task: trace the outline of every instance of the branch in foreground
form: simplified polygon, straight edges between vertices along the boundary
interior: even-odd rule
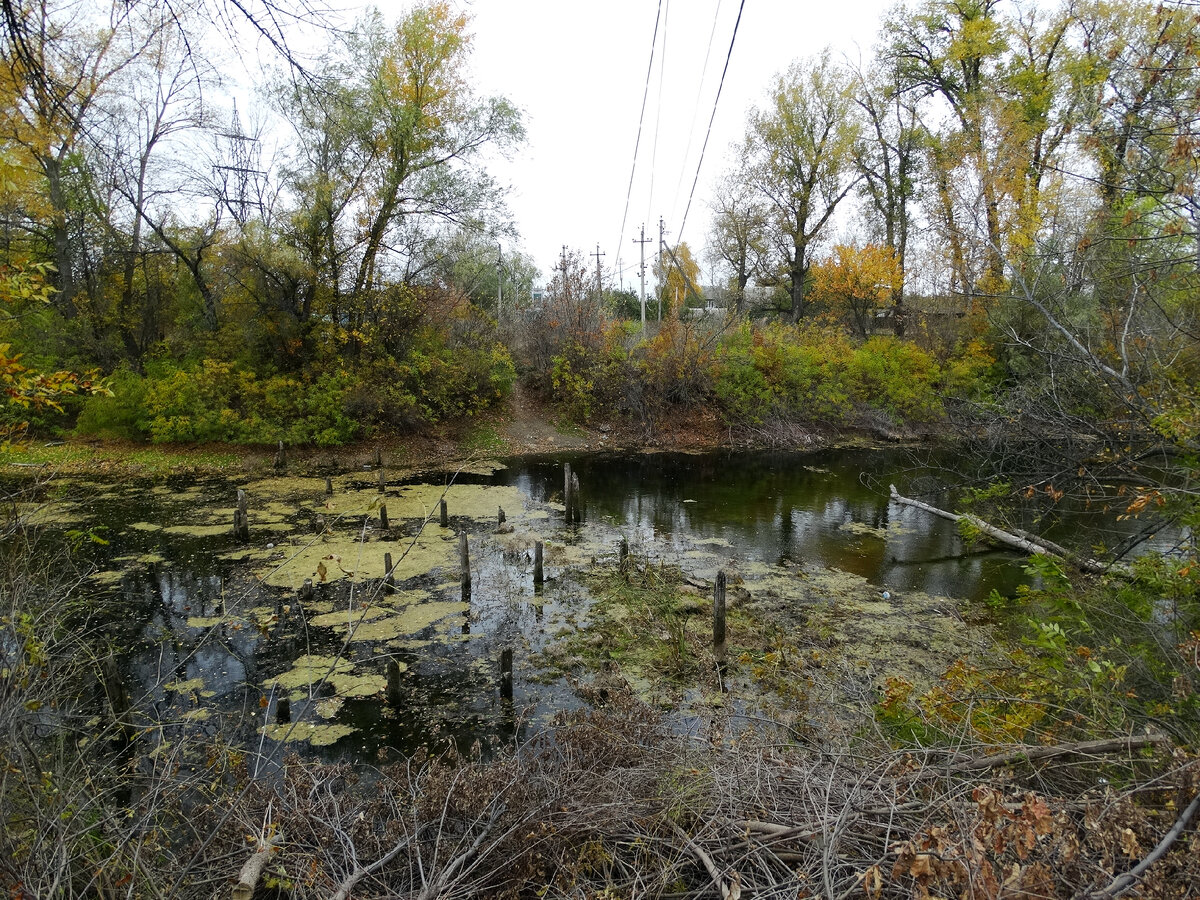
[[[1166,853],[1186,828],[1200,807],[1200,793],[1198,793],[1180,816],[1172,827],[1150,854],[1145,857],[1136,867],[1115,879],[1112,883],[1103,889],[1088,895],[1088,900],[1112,900],[1132,888],[1140,877],[1159,859]]]

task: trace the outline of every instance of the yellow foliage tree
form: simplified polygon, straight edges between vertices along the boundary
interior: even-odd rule
[[[858,336],[866,338],[875,312],[879,308],[892,308],[894,316],[902,313],[902,307],[894,301],[901,293],[903,285],[902,267],[894,251],[886,246],[869,244],[861,248],[844,245],[835,246],[831,256],[815,264],[812,270],[814,301],[826,308],[830,314],[847,324]]]
[[[667,316],[659,315],[663,318],[679,311],[687,302],[689,298],[704,299],[698,295],[700,272],[699,265],[694,259],[687,243],[683,241],[671,251],[661,253],[653,271],[659,286],[660,311],[665,310]]]

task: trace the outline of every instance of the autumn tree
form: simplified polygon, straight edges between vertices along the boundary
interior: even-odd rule
[[[676,315],[686,306],[690,299],[701,303],[704,299],[700,293],[700,267],[693,257],[690,248],[685,241],[671,248],[664,248],[653,265],[653,273],[657,283],[657,288],[660,318]]]
[[[847,245],[835,245],[832,255],[817,262],[812,269],[813,281],[812,300],[826,309],[832,316],[845,322],[858,337],[867,338],[877,310],[888,310],[893,318],[897,311],[894,300],[902,285],[903,275],[896,252],[890,247],[870,244],[860,248]]]
[[[831,60],[828,50],[816,59],[798,61],[776,79],[766,106],[751,111],[746,144],[751,154],[749,166],[751,182],[769,210],[769,232],[775,269],[788,290],[793,322],[807,315],[809,272],[816,248],[830,228],[835,211],[859,181],[853,169],[854,148],[861,129],[852,96],[852,81],[846,72]]]
[[[725,267],[731,275],[730,285],[739,315],[745,313],[747,284],[762,272],[768,249],[768,216],[764,199],[754,187],[744,166],[736,164],[716,186],[711,204],[712,216],[707,252],[711,260]],[[734,153],[739,160],[745,160],[749,154],[743,147]]]
[[[1001,0],[928,0],[917,10],[897,9],[885,27],[886,56],[897,71],[901,87],[922,99],[934,97],[949,108],[953,127],[934,136],[938,144],[932,162],[944,172],[961,168],[976,178],[985,229],[983,274],[989,290],[1001,286],[1004,270],[1000,185],[994,151],[998,143],[987,101],[993,84],[998,80],[1000,59],[1007,46],[1005,30],[998,13]],[[949,182],[941,184],[943,213],[952,214]],[[974,278],[960,271],[957,276],[964,289],[974,288]]]
[[[504,216],[501,191],[481,166],[484,150],[510,148],[524,135],[517,110],[503,97],[479,98],[466,77],[470,40],[467,17],[452,10],[447,2],[425,2],[408,11],[394,28],[386,27],[378,13],[369,14],[312,79],[293,82],[280,91],[280,108],[296,126],[298,145],[285,175],[296,203],[293,238],[312,270],[313,284],[303,305],[304,315],[311,312],[315,298],[323,296],[327,309],[354,317],[370,313],[359,305],[386,279],[406,280],[425,259],[393,251],[422,245],[422,239],[447,222],[462,225],[497,221]]]
[[[892,325],[897,338],[905,335],[904,278],[909,251],[910,236],[926,141],[916,102],[902,89],[897,68],[885,64],[875,68],[873,74],[856,73],[854,99],[862,112],[863,122],[862,136],[855,149],[855,163],[861,177],[860,190],[869,203],[868,230],[891,251],[899,276],[891,280]]]

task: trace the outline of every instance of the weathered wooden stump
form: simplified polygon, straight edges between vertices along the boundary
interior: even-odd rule
[[[543,557],[544,553],[543,546],[543,542],[539,541],[535,543],[534,554],[534,560],[533,579],[535,586],[539,586],[543,584],[544,580],[543,565]]]
[[[564,496],[565,518],[566,524],[570,525],[573,520],[573,474],[569,463],[564,463]]]
[[[725,572],[722,570],[717,573],[714,590],[713,619],[713,634],[714,646],[720,654],[724,652],[726,639],[726,591],[727,581]]]
[[[305,579],[298,593],[299,600],[302,602],[307,602],[313,599],[315,591],[312,579]]]
[[[238,488],[237,497],[237,503],[234,511],[233,532],[235,539],[245,542],[250,540],[248,518],[248,498],[244,490]]]
[[[374,463],[375,467],[379,468],[383,466],[382,453],[381,448],[376,448],[374,452]]]
[[[501,698],[510,701],[513,699],[513,651],[510,647],[502,650],[500,660],[500,690]]]
[[[498,526],[503,526],[506,521],[506,516],[504,511],[502,507],[498,507]]]
[[[465,602],[470,600],[472,587],[469,563],[469,550],[467,534],[465,530],[460,533],[459,547],[460,563],[462,586],[462,597]]]
[[[100,677],[101,685],[107,698],[115,720],[125,738],[128,738],[132,730],[132,723],[129,718],[132,705],[129,693],[121,676],[114,657],[104,657],[100,662]]]
[[[383,469],[379,469],[377,479],[378,489],[381,494],[385,494],[387,490],[385,472]]]
[[[389,522],[386,504],[380,504],[380,529],[385,531],[389,529]]]
[[[274,461],[274,468],[278,470],[284,469],[286,464],[286,459],[285,455],[284,444],[280,439]]]
[[[276,722],[279,724],[287,724],[291,722],[290,699],[285,696],[281,696],[276,703]]]
[[[582,500],[580,483],[577,473],[572,473],[571,480],[572,478],[571,494],[572,504],[570,510],[570,522],[577,525],[582,522]]]
[[[448,518],[448,512],[447,503],[444,497],[440,501],[439,525],[445,529],[449,525]]]
[[[331,477],[326,476],[325,481],[325,494],[330,497],[333,493],[333,486]]]
[[[385,585],[390,586],[393,584],[393,564],[391,552],[385,552],[384,557],[384,581]]]
[[[400,679],[400,668],[398,662],[394,660],[389,660],[386,667],[386,676],[387,680],[386,699],[388,704],[394,707],[399,706],[401,702]]]
[[[623,535],[619,547],[619,564],[621,569],[624,570],[629,556],[629,544],[627,538]]]

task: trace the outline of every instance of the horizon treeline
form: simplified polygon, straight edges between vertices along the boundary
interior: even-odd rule
[[[951,401],[996,409],[1010,404],[1062,424],[1077,415],[1187,442],[1194,439],[1200,202],[1197,198],[1198,12],[1185,4],[1090,2],[1047,6],[978,0],[895,6],[882,23],[873,56],[857,70],[828,52],[788,64],[747,116],[746,135],[714,189],[711,232],[700,255],[683,243],[660,255],[646,333],[636,296],[595,282],[579,252],[566,252],[540,298],[532,259],[500,245],[519,240],[486,158],[520,151],[524,131],[516,99],[490,96],[467,79],[471,21],[448,2],[418,2],[391,23],[372,10],[347,31],[327,32],[321,62],[264,76],[251,109],[221,108],[222,67],[204,43],[220,36],[208,8],[143,0],[82,10],[72,3],[15,3],[0,47],[3,365],[11,385],[8,421],[163,441],[348,442],[374,429],[401,430],[472,415],[505,396],[520,374],[581,421],[603,412],[650,420],[667,409],[715,400],[732,425],[784,420],[888,424],[942,420]],[[112,394],[40,406],[29,380],[58,369],[85,373]],[[701,293],[698,256],[720,274],[718,309]]]

